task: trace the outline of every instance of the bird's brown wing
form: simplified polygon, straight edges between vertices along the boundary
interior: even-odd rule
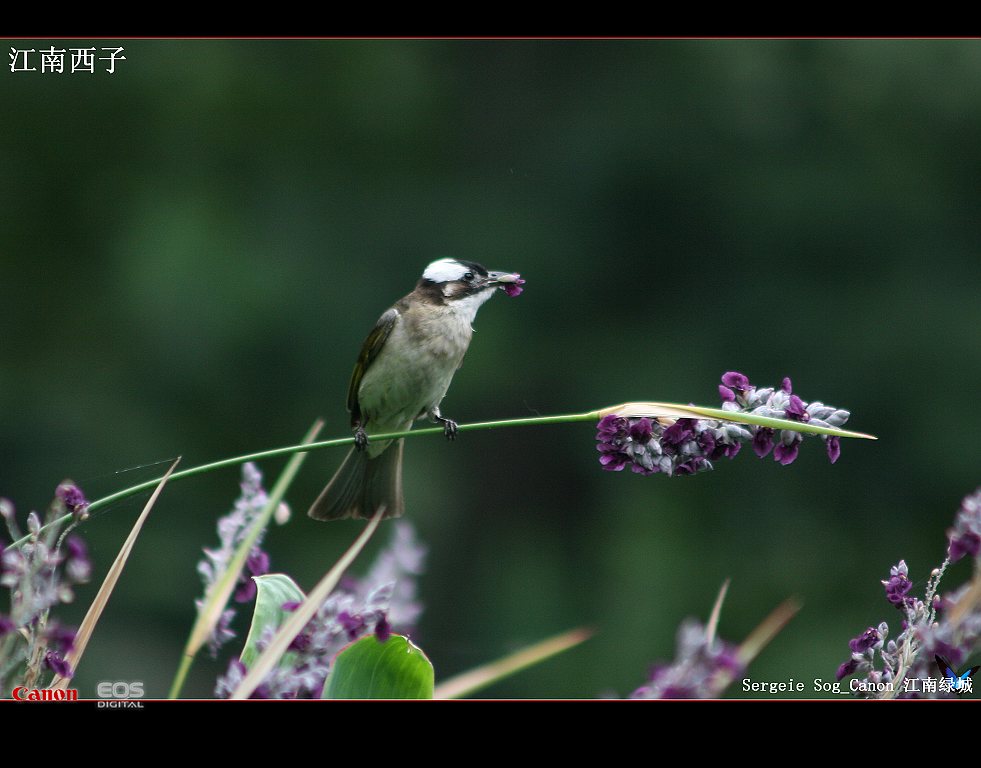
[[[348,393],[347,406],[352,418],[352,427],[360,426],[361,416],[358,400],[358,392],[363,376],[384,345],[399,316],[398,310],[394,306],[383,314],[365,340],[353,371]]]

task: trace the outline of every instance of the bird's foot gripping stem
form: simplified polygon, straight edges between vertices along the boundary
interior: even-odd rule
[[[455,421],[448,419],[441,419],[444,430],[444,436],[451,441],[455,440],[458,430],[458,425]]]
[[[439,423],[443,425],[444,436],[451,441],[455,439],[458,432],[458,425],[455,421],[446,418],[442,416],[438,408],[434,408],[429,414],[430,418],[433,422]]]
[[[368,438],[363,428],[359,425],[356,430],[354,436],[354,445],[356,450],[360,452],[366,450],[368,443]]]

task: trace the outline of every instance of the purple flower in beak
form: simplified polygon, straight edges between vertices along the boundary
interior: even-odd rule
[[[514,278],[501,284],[500,287],[509,297],[515,297],[522,293],[524,289],[522,287],[526,281],[521,278],[519,274],[515,273],[509,277]]]

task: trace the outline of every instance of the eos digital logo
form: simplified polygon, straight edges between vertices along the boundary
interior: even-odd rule
[[[132,708],[143,709],[142,702],[134,700],[143,698],[144,694],[143,681],[103,681],[98,684],[96,691],[100,700],[97,704],[98,708],[108,708],[113,709]]]

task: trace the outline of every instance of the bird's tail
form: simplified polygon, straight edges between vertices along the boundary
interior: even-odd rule
[[[380,508],[384,507],[383,518],[402,516],[404,509],[402,486],[402,471],[403,439],[399,439],[378,456],[370,458],[367,451],[351,450],[329,483],[311,507],[308,513],[311,518],[324,521],[348,518],[371,519]]]

